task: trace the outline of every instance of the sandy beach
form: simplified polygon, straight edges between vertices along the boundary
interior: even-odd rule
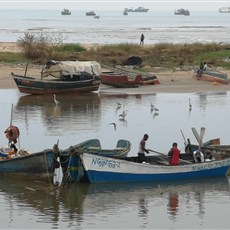
[[[211,91],[219,92],[223,92],[229,91],[230,85],[216,84],[209,82],[197,80],[192,77],[193,72],[192,70],[186,71],[179,70],[177,71],[156,69],[152,74],[156,75],[160,83],[159,85],[153,85],[141,86],[137,88],[132,88],[128,90],[129,93],[147,93],[145,94],[157,92],[158,93],[181,93],[204,92],[213,92]],[[12,89],[17,88],[11,76],[11,72],[14,72],[16,74],[24,74],[25,70],[25,64],[6,64],[0,63],[0,89]],[[11,51],[15,52],[19,52],[20,50],[16,43],[0,43],[0,52],[7,52]],[[127,90],[110,87],[101,84],[100,88],[100,92],[105,93],[113,92],[114,93],[123,93],[128,91]],[[30,66],[29,65],[27,75],[40,77],[41,66]],[[225,71],[229,77],[230,75],[230,71]]]

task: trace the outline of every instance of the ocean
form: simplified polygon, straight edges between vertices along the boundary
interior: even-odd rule
[[[52,33],[61,35],[64,43],[100,44],[139,43],[141,33],[145,34],[145,44],[168,43],[180,43],[184,44],[189,43],[200,42],[205,43],[209,42],[222,43],[229,43],[230,26],[229,21],[230,13],[219,13],[218,10],[214,11],[195,11],[191,12],[190,16],[174,15],[174,11],[150,11],[146,13],[130,13],[124,16],[122,11],[100,11],[94,12],[101,17],[98,19],[85,15],[86,11],[72,11],[72,14],[68,16],[63,16],[59,10],[0,10],[0,42],[15,42],[26,33]]]

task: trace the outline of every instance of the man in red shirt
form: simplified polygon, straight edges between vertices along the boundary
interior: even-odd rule
[[[169,159],[169,164],[172,165],[178,165],[179,161],[180,151],[177,147],[177,143],[173,143],[172,147],[168,153]]]

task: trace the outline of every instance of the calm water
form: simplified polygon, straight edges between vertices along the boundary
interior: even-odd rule
[[[16,42],[20,37],[24,37],[24,33],[60,33],[63,37],[65,42],[95,44],[139,43],[140,35],[143,31],[145,35],[145,44],[153,44],[161,42],[185,43],[202,42],[229,42],[230,25],[229,22],[229,14],[218,13],[218,9],[215,11],[192,11],[189,17],[174,15],[174,11],[155,11],[151,10],[146,13],[134,13],[124,16],[122,11],[97,11],[96,13],[101,16],[99,20],[92,17],[85,16],[85,11],[72,11],[72,15],[68,16],[62,16],[59,10],[0,10],[0,41],[7,42]]]
[[[228,123],[230,112],[230,94],[223,92],[215,93],[171,94],[134,95],[104,95],[95,93],[75,96],[60,95],[56,98],[62,103],[57,107],[53,101],[53,96],[26,96],[20,93],[15,89],[10,90],[0,90],[0,118],[0,135],[1,145],[6,145],[7,141],[3,132],[9,125],[11,118],[11,104],[13,104],[13,123],[19,127],[21,132],[20,141],[20,147],[28,149],[32,152],[52,147],[59,139],[59,148],[66,148],[72,145],[91,138],[98,138],[104,148],[114,148],[118,139],[123,138],[130,140],[132,144],[130,155],[136,155],[139,141],[146,132],[150,136],[146,147],[161,152],[168,151],[174,141],[178,143],[183,152],[184,142],[181,132],[193,142],[197,143],[190,128],[195,127],[198,131],[202,125],[207,129],[203,141],[213,138],[220,137],[222,144],[229,144],[230,131]],[[52,228],[73,229],[132,229],[137,228],[156,229],[228,229],[230,224],[229,216],[230,198],[229,180],[225,178],[218,178],[214,180],[204,180],[185,182],[178,184],[133,184],[127,185],[123,184],[101,185],[93,186],[81,184],[63,188],[55,188],[51,185],[47,186],[37,183],[28,183],[24,181],[14,181],[1,177],[0,182],[1,228],[39,228],[48,229]],[[115,102],[120,102],[129,111],[125,121],[120,121],[119,116],[121,109],[117,110]],[[159,114],[155,117],[149,108],[152,101],[159,110]],[[191,98],[193,109],[189,112],[189,98]],[[108,123],[114,122],[118,125],[116,130]]]

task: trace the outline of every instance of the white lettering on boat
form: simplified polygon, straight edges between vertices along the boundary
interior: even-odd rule
[[[194,166],[193,166],[192,170],[195,171],[206,170],[210,169],[219,168],[227,166],[230,166],[230,160],[226,161],[223,161],[217,162],[210,164],[198,164]]]
[[[118,162],[116,162],[112,160],[108,160],[97,158],[93,158],[92,161],[92,165],[98,165],[99,167],[103,167],[116,168],[120,168],[120,163]]]

